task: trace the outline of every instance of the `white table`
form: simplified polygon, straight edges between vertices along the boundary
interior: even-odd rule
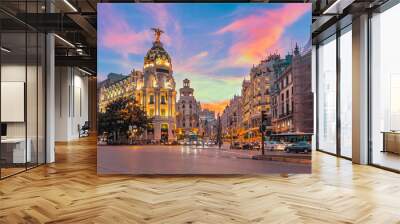
[[[31,139],[28,138],[25,143],[25,138],[8,138],[4,139],[1,139],[2,149],[2,151],[9,150],[11,149],[8,147],[11,147],[12,153],[12,163],[22,163],[31,162],[31,143],[32,145]],[[25,152],[25,146],[26,142],[28,143]],[[2,148],[6,146],[6,149]]]

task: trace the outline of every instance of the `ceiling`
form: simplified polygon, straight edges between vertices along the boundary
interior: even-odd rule
[[[7,56],[7,60],[11,60],[15,61],[23,55],[27,55],[28,59],[35,55],[37,43],[31,39],[36,36],[36,33],[51,32],[55,33],[55,60],[56,66],[77,66],[93,74],[96,74],[97,41],[97,33],[96,29],[97,23],[97,17],[96,6],[99,1],[93,0],[46,0],[36,0],[32,1],[20,0],[1,0],[0,5],[0,19],[2,34],[2,45],[13,50]],[[27,50],[25,50],[25,30],[28,33],[27,38],[28,44]],[[30,35],[31,31],[35,35]]]
[[[32,1],[20,0],[1,0],[0,5],[0,19],[2,31],[6,33],[5,37],[15,41],[14,47],[23,46],[19,33],[27,28],[32,31],[47,32],[53,32],[59,35],[55,38],[56,50],[56,65],[65,66],[78,66],[94,74],[96,73],[97,41],[97,16],[96,7],[97,3],[138,2],[172,2],[165,0],[154,1],[110,0],[37,0]],[[372,9],[386,2],[388,0],[302,0],[304,1],[292,0],[280,1],[274,0],[264,1],[255,0],[250,2],[295,2],[312,3],[313,16],[312,19],[312,35],[314,40],[324,32],[326,32],[340,20],[347,16],[353,16],[366,10]],[[195,2],[216,2],[215,0],[192,1]],[[238,0],[234,2],[249,2],[246,0]],[[176,0],[173,2],[188,2],[184,1]],[[217,2],[232,2],[221,0]]]
[[[337,31],[352,23],[352,18],[358,16],[363,13],[372,12],[379,7],[390,0],[312,0],[313,6],[312,31],[313,43],[315,44],[329,36],[333,34]]]

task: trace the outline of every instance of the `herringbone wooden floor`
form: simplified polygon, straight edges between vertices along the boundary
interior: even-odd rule
[[[400,175],[367,166],[352,165],[349,161],[337,158],[321,153],[313,153],[313,175],[226,176],[96,176],[96,148],[94,139],[88,138],[78,142],[57,145],[57,163],[40,167],[10,178],[0,181],[0,223],[374,223],[400,223]]]

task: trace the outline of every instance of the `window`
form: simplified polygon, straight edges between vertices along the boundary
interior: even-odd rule
[[[336,75],[337,77],[336,68],[336,37],[335,35],[319,45],[318,52],[318,94],[318,149],[332,153],[336,153],[337,134],[336,123]]]
[[[150,95],[149,102],[149,104],[154,104],[154,95]]]
[[[291,101],[291,110],[293,113],[294,109],[294,101]]]
[[[0,179],[14,174],[37,166],[41,164],[45,163],[45,141],[46,137],[45,130],[45,82],[46,78],[45,74],[46,70],[45,64],[46,54],[45,48],[46,40],[45,34],[19,23],[15,20],[2,12],[0,12],[0,16],[4,21],[8,21],[13,26],[13,30],[0,28],[0,42],[2,49],[0,52],[0,85],[1,95],[0,99],[1,129],[1,136],[15,142],[19,147],[13,143],[9,144],[0,144]],[[39,1],[29,3],[28,13],[37,13],[43,3]],[[20,1],[17,6],[22,10],[17,14],[23,18],[28,3]],[[20,149],[11,154],[9,153],[10,147],[17,147]],[[0,6],[6,1],[1,1]]]
[[[166,98],[163,94],[163,96],[161,96],[161,104],[166,104]]]
[[[346,30],[342,31],[340,38],[340,137],[341,135],[340,142],[340,149],[341,155],[350,158],[352,157],[352,38],[351,25]]]
[[[399,98],[400,94],[400,64],[398,59],[398,55],[400,51],[400,34],[397,29],[400,18],[400,3],[379,14],[374,15],[371,20],[371,25],[372,35],[371,39],[372,43],[371,65],[372,69],[370,83],[371,87],[370,108],[371,131],[372,151],[371,155],[372,163],[393,169],[400,170],[400,136],[400,102]]]

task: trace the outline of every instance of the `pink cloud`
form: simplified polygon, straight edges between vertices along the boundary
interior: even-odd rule
[[[165,4],[142,4],[140,8],[142,12],[152,16],[152,18],[155,22],[155,26],[156,25],[160,28],[165,30],[166,29],[169,22],[170,20],[171,22],[171,16],[168,11],[167,5]]]
[[[179,60],[174,66],[174,70],[185,73],[191,73],[195,72],[196,73],[199,69],[199,67],[202,68],[204,64],[205,60],[209,54],[208,51],[202,51],[188,58],[186,58],[183,60]],[[205,70],[201,71],[204,72],[204,71]]]
[[[260,11],[257,15],[253,15],[238,19],[217,31],[216,34],[219,35],[227,33],[234,33],[235,43],[229,50],[229,57],[221,62],[221,66],[226,63],[238,66],[247,66],[256,62],[266,55],[267,52],[272,52],[279,51],[281,54],[283,50],[281,47],[280,41],[286,27],[290,26],[311,9],[310,4],[296,4],[286,4],[282,7],[277,9],[269,9]]]
[[[145,43],[152,39],[152,35],[150,30],[138,31],[134,30],[126,21],[125,19],[121,17],[117,11],[113,9],[111,4],[105,4],[101,6],[104,13],[102,13],[102,21],[104,22],[103,29],[99,38],[100,45],[113,50],[119,53],[125,57],[127,57],[129,53],[136,54],[143,54],[148,47]]]
[[[182,39],[181,27],[179,23],[173,16],[171,13],[171,9],[168,6],[168,4],[142,4],[139,9],[144,13],[148,15],[154,22],[154,27],[159,27],[166,32],[162,35],[162,41],[165,45],[172,46],[178,48],[181,46],[183,38]]]
[[[99,42],[101,46],[111,49],[120,54],[126,59],[129,54],[145,54],[154,38],[150,28],[154,27],[158,27],[164,30],[165,32],[162,36],[162,41],[165,45],[174,46],[178,48],[181,44],[183,39],[179,22],[175,20],[169,12],[169,10],[165,4],[143,4],[137,9],[141,9],[144,13],[148,14],[149,18],[154,22],[153,26],[147,29],[139,31],[134,28],[134,23],[128,23],[125,18],[122,17],[117,10],[113,9],[112,4],[102,4],[102,18],[101,20],[104,24],[100,27],[102,27],[101,35],[99,35]],[[174,39],[169,35],[172,33],[174,34]]]

